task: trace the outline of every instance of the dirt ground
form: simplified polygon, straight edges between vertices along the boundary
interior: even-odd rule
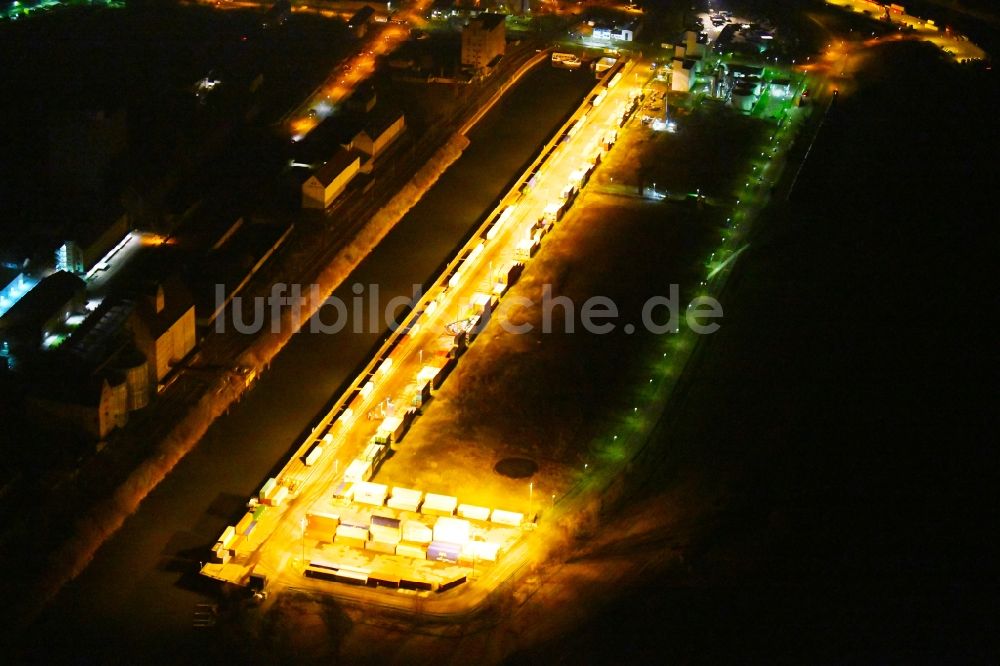
[[[543,250],[502,303],[494,319],[469,350],[378,476],[380,482],[454,494],[464,501],[517,510],[527,510],[529,478],[513,480],[494,472],[494,465],[507,456],[532,458],[541,468],[534,478],[534,510],[543,509],[577,480],[586,464],[594,464],[602,449],[592,440],[604,436],[608,424],[631,407],[648,372],[656,336],[641,329],[642,303],[652,295],[668,295],[670,283],[691,284],[714,235],[714,213],[599,194],[587,197],[544,242]],[[584,332],[580,315],[582,304],[593,295],[608,296],[620,310],[613,332],[602,334]],[[553,307],[551,333],[543,332],[542,292],[550,284],[552,297],[567,296],[575,313],[569,330],[563,307]],[[500,324],[502,320],[515,324],[530,323],[533,330],[525,334],[506,333]],[[636,333],[627,335],[624,324],[634,322]],[[521,305],[515,298],[530,299],[532,306]]]
[[[739,179],[745,172],[745,166],[767,141],[772,125],[762,120],[742,115],[713,100],[704,100],[686,93],[670,93],[668,103],[669,118],[677,124],[677,133],[650,130],[648,126],[621,133],[619,142],[607,158],[607,168],[595,173],[595,183],[602,188],[624,187],[636,192],[643,185],[655,186],[657,190],[680,194],[696,193],[730,202],[736,198],[735,192],[742,183]],[[649,101],[645,106],[663,103]]]
[[[543,249],[502,303],[494,317],[379,474],[379,482],[457,495],[461,501],[527,511],[530,479],[533,483],[534,511],[543,510],[577,481],[587,466],[621,453],[608,446],[608,434],[642,399],[642,389],[657,370],[664,341],[641,325],[642,306],[651,296],[669,296],[671,284],[680,284],[679,311],[683,312],[724,223],[728,210],[713,204],[651,202],[614,186],[615,182],[639,182],[652,168],[668,187],[725,191],[737,181],[756,143],[767,138],[767,124],[719,109],[700,109],[683,121],[678,135],[629,127],[569,214],[543,242]],[[604,334],[584,332],[580,315],[584,302],[592,296],[607,296],[619,309],[612,332]],[[535,477],[513,480],[494,472],[494,464],[510,456],[532,458],[540,467]],[[543,332],[543,290],[548,284],[553,298],[568,297],[571,307],[551,307],[550,332]],[[531,324],[530,333],[508,334],[499,323]],[[701,155],[693,160],[671,159],[674,154]]]

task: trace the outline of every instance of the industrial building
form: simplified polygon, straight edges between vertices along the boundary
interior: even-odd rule
[[[700,70],[701,59],[685,58],[676,58],[672,60],[671,81],[671,91],[689,92],[697,75]]]
[[[42,431],[61,432],[78,441],[102,440],[127,422],[129,412],[147,407],[157,385],[180,360],[191,353],[196,343],[194,304],[185,286],[177,277],[160,282],[134,297],[104,301],[90,314],[86,308],[86,286],[82,278],[61,270],[44,279],[3,316],[0,334],[4,343],[6,366],[17,369],[24,391],[26,414]]]
[[[344,103],[344,108],[349,112],[361,114],[365,114],[373,110],[377,101],[377,96],[375,88],[370,80],[365,80],[357,86],[348,98]]]
[[[468,25],[462,31],[461,63],[463,67],[479,70],[494,66],[503,56],[505,52],[505,16],[501,14],[483,13],[470,20]]]
[[[161,382],[174,365],[188,355],[196,344],[194,302],[185,285],[178,278],[172,278],[155,285],[145,294],[136,299],[136,306],[130,321],[136,347],[148,359],[151,382]]]
[[[106,255],[125,240],[132,227],[129,216],[123,208],[118,206],[105,212],[100,220],[74,226],[72,231],[68,232],[64,241],[55,252],[55,269],[71,272],[80,275],[88,273]]]
[[[54,358],[47,371],[39,370],[33,374],[33,383],[26,399],[27,414],[30,419],[44,424],[46,431],[62,430],[80,439],[93,440],[102,440],[117,428],[124,426],[127,421],[128,390],[125,378],[121,374],[112,372],[93,375],[84,368],[71,364],[61,364],[57,368]]]
[[[130,325],[137,303],[133,300],[125,299],[115,302],[106,301],[77,328],[63,345],[63,351],[94,374],[110,370],[124,374],[128,390],[127,405],[128,412],[141,409],[147,405],[154,390],[152,373],[147,364],[148,358],[135,347]]]
[[[4,357],[8,365],[16,365],[17,359],[31,354],[39,350],[46,339],[60,332],[68,317],[84,310],[86,286],[82,279],[67,271],[58,271],[41,280],[35,287],[25,294],[0,317],[0,346],[4,351]]]
[[[353,139],[351,147],[375,159],[379,157],[391,143],[397,139],[406,129],[404,114],[398,110],[387,110],[372,114],[366,121],[362,129]]]
[[[302,207],[324,209],[330,206],[337,196],[342,193],[351,180],[359,171],[361,164],[361,154],[355,151],[342,148],[321,167],[308,177],[302,185]]]
[[[368,26],[372,21],[375,11],[372,7],[365,5],[353,15],[347,24],[348,29],[359,39],[366,35]]]
[[[694,31],[690,30],[684,32],[682,39],[674,45],[674,58],[703,58],[705,54],[707,47],[703,37]]]
[[[631,26],[627,27],[619,27],[614,26],[610,27],[594,27],[592,37],[594,40],[603,41],[620,41],[631,42],[634,38],[634,31]]]

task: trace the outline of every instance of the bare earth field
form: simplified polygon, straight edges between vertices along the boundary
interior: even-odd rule
[[[531,510],[542,511],[578,481],[586,466],[625,455],[610,439],[615,425],[639,403],[652,375],[662,372],[663,340],[643,327],[641,315],[644,303],[653,296],[670,297],[672,284],[680,285],[676,311],[682,316],[703,271],[703,261],[714,248],[728,211],[721,206],[651,202],[615,186],[616,182],[638,183],[642,173],[653,172],[670,189],[690,188],[722,194],[731,190],[758,142],[768,135],[768,124],[715,109],[703,109],[686,118],[682,134],[655,133],[636,125],[628,129],[563,222],[545,239],[543,249],[502,302],[493,320],[464,356],[455,371],[378,476],[379,482],[456,495],[464,502],[529,511],[529,478],[511,479],[496,472],[493,467],[506,457],[525,457],[537,462]],[[601,334],[584,331],[580,317],[584,302],[593,296],[608,297],[618,310],[611,332]],[[552,308],[543,307],[543,289],[550,288]],[[528,324],[531,330],[520,335],[506,331]],[[659,308],[655,320],[666,322],[665,308]],[[697,155],[697,159],[681,159],[678,155]]]
[[[669,93],[669,115],[677,125],[677,133],[656,132],[646,129],[621,133],[621,140],[609,155],[605,168],[595,174],[595,184],[602,189],[637,192],[641,184],[655,185],[657,190],[680,194],[696,193],[699,189],[701,194],[727,204],[735,200],[734,191],[742,184],[739,180],[751,158],[760,152],[774,125],[721,107],[713,100],[699,101],[685,93]]]
[[[453,494],[468,502],[527,511],[529,478],[513,480],[493,471],[496,462],[511,456],[532,458],[541,468],[534,477],[535,511],[546,506],[576,481],[584,467],[607,453],[598,440],[606,434],[609,419],[628,410],[649,376],[649,361],[654,335],[640,329],[642,302],[653,295],[668,295],[670,283],[691,284],[699,269],[698,257],[705,255],[714,233],[711,213],[600,194],[588,196],[546,240],[544,248],[502,303],[494,319],[466,353],[455,371],[378,476],[379,482]],[[613,331],[604,335],[583,331],[579,314],[583,302],[595,295],[607,296],[618,306],[620,315]],[[543,333],[543,286],[551,285],[553,297],[566,296],[577,310],[568,330],[564,307],[552,307],[552,333]],[[507,333],[500,323],[531,324],[533,331],[523,334]],[[624,333],[625,323],[635,322],[636,333]]]

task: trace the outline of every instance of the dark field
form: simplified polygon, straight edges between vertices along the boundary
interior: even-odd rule
[[[987,662],[997,658],[987,611],[997,592],[991,532],[996,523],[995,456],[989,416],[996,399],[995,338],[986,324],[997,314],[991,274],[996,254],[993,147],[983,138],[994,134],[990,112],[998,101],[995,76],[970,73],[944,64],[932,48],[910,45],[885,48],[861,76],[859,91],[834,105],[790,202],[777,208],[725,293],[726,323],[700,350],[701,363],[662,434],[662,463],[634,483],[632,500],[605,519],[608,526],[581,560],[604,564],[616,586],[598,580],[583,589],[607,594],[599,609],[577,628],[513,659],[514,663],[732,662]],[[617,585],[613,564],[644,572]],[[616,535],[629,527],[641,532],[638,542]]]
[[[502,504],[521,511],[527,503],[527,480],[511,479],[495,472],[494,465],[505,456],[522,456],[538,462],[541,472],[533,477],[534,487],[546,508],[554,492],[560,497],[580,477],[585,463],[593,466],[614,453],[607,445],[614,423],[638,404],[645,410],[649,376],[663,374],[656,366],[667,341],[643,328],[640,315],[645,301],[654,296],[669,296],[671,283],[681,285],[677,311],[683,316],[691,287],[704,271],[698,259],[707,256],[718,229],[714,211],[587,193],[544,243],[543,250],[528,268],[442,390],[379,475],[380,483],[415,487],[458,495],[469,503]],[[583,304],[593,296],[609,297],[619,312],[607,334],[587,332],[580,321]],[[551,309],[551,332],[543,332],[543,286],[550,285],[552,298],[568,298],[572,309],[567,327],[566,308],[560,304]],[[530,324],[533,330],[524,334],[506,333],[499,323]],[[657,310],[657,322],[666,321],[665,311]],[[626,333],[626,325],[635,326],[634,333]],[[522,305],[517,299],[527,299],[533,305]]]

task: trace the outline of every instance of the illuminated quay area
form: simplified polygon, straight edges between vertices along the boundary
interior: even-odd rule
[[[312,433],[279,473],[265,483],[238,524],[227,528],[213,549],[214,560],[202,567],[203,575],[246,586],[254,576],[302,586],[295,576],[396,589],[442,592],[478,577],[484,586],[498,582],[525,558],[524,537],[534,529],[540,508],[553,506],[555,493],[564,494],[566,488],[539,488],[537,498],[533,482],[522,483],[521,493],[490,493],[474,482],[453,490],[424,486],[417,477],[402,485],[380,483],[379,471],[388,456],[413,442],[409,431],[484,327],[532,258],[540,251],[545,236],[563,217],[641,104],[643,89],[634,85],[644,63],[621,60],[598,81],[592,92],[513,187],[347,390],[312,428]]]
[[[0,625],[11,663],[660,663],[995,662],[974,597],[989,595],[981,531],[991,520],[976,481],[996,455],[975,403],[996,392],[983,360],[996,344],[984,311],[993,277],[992,219],[995,148],[988,141],[1000,95],[990,54],[1000,47],[1000,16],[987,0],[582,0],[92,0],[0,0],[0,48],[10,62],[2,119],[0,264],[0,562],[8,572]]]

